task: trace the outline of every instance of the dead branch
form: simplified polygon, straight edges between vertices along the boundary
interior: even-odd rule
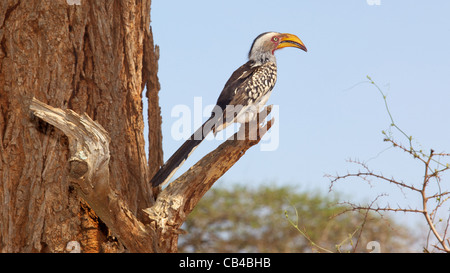
[[[163,248],[175,249],[178,236],[173,236],[173,233],[178,234],[181,225],[203,196],[219,178],[233,166],[245,153],[249,148],[257,144],[263,136],[271,127],[273,123],[273,119],[264,126],[257,124],[258,130],[248,124],[241,126],[241,129],[216,149],[205,156],[192,167],[178,178],[166,187],[159,195],[154,206],[144,210],[152,221],[158,223],[158,233],[169,239],[164,242],[165,246]],[[271,107],[269,106],[266,111],[262,111],[266,114],[257,120],[263,120],[270,113]],[[242,133],[245,133],[245,140],[239,140]],[[252,132],[258,132],[256,139],[252,134]]]
[[[348,160],[348,162],[353,163],[359,165],[363,167],[365,172],[359,171],[355,173],[348,173],[345,175],[334,175],[336,176],[326,174],[325,177],[330,178],[330,185],[329,190],[331,191],[334,184],[336,182],[339,180],[343,180],[350,177],[358,177],[364,180],[370,184],[370,180],[367,179],[370,177],[376,178],[382,180],[383,180],[392,184],[396,185],[401,188],[405,188],[417,192],[421,192],[421,189],[419,189],[402,181],[398,181],[393,178],[388,178],[381,174],[377,174],[370,170],[368,166],[363,162],[356,160]]]

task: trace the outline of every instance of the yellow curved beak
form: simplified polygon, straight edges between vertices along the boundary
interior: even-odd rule
[[[305,51],[306,52],[307,52],[307,48],[306,47],[300,39],[295,35],[287,33],[283,33],[281,37],[281,41],[278,46],[277,49],[279,49],[287,47],[295,47]]]

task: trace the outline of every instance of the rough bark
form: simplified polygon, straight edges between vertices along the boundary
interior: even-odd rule
[[[121,195],[132,213],[142,217],[142,210],[153,203],[147,162],[144,147],[142,104],[142,90],[150,79],[153,93],[158,89],[155,60],[152,41],[149,25],[150,1],[80,1],[81,5],[69,5],[65,0],[31,0],[27,1],[9,0],[0,3],[0,144],[1,153],[0,168],[0,250],[4,252],[33,252],[40,251],[63,252],[67,242],[86,237],[86,229],[81,227],[82,217],[88,214],[80,205],[80,198],[69,186],[67,161],[69,154],[67,137],[60,131],[30,115],[29,107],[31,98],[35,97],[49,105],[63,109],[69,108],[78,113],[85,113],[104,127],[109,132],[111,157],[110,164],[111,187]],[[108,232],[99,228],[96,237],[108,238]],[[111,237],[97,244],[111,244]]]
[[[116,237],[126,246],[129,251],[138,252],[157,252],[156,236],[152,235],[152,230],[143,225],[130,210],[128,205],[121,194],[113,189],[110,182],[114,179],[110,179],[110,153],[109,148],[111,139],[105,129],[99,124],[91,119],[85,114],[79,115],[69,109],[65,111],[51,107],[33,98],[30,108],[35,115],[58,128],[68,137],[70,154],[68,161],[70,182],[77,188],[79,194],[107,226]]]

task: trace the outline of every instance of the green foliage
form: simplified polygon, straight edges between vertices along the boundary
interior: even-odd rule
[[[335,205],[338,199],[317,193],[307,192],[301,193],[291,186],[276,187],[272,186],[261,186],[257,188],[250,188],[240,185],[235,185],[232,189],[214,188],[207,193],[189,217],[183,227],[188,233],[180,235],[179,246],[179,252],[324,252],[323,249],[336,250],[337,244],[340,251],[344,252],[354,248],[356,241],[355,234],[360,238],[356,247],[357,252],[368,252],[365,247],[369,241],[376,241],[380,243],[382,252],[407,251],[410,241],[407,230],[386,218],[381,219],[374,214],[364,215],[354,212],[343,213],[347,208],[342,205]]]

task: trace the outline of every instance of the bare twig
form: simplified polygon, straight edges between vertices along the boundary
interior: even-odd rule
[[[435,220],[439,210],[450,198],[450,190],[445,191],[441,187],[441,174],[450,168],[449,163],[442,163],[440,159],[450,157],[449,153],[436,153],[431,149],[429,154],[425,154],[422,150],[418,150],[413,147],[412,136],[410,136],[396,124],[388,106],[386,96],[378,85],[368,76],[367,77],[371,84],[375,86],[383,98],[385,107],[390,119],[390,126],[398,130],[404,137],[408,139],[409,147],[406,147],[396,142],[392,137],[392,133],[388,134],[383,131],[385,137],[384,141],[390,142],[395,147],[411,155],[414,159],[418,159],[424,165],[424,175],[420,188],[404,181],[400,181],[394,178],[389,178],[381,174],[378,174],[370,170],[364,162],[350,160],[350,162],[361,166],[365,170],[352,173],[348,173],[345,175],[326,175],[330,180],[330,190],[337,181],[344,180],[351,177],[358,177],[370,184],[370,178],[376,179],[382,181],[395,185],[401,190],[406,189],[410,190],[418,195],[421,201],[421,209],[400,207],[394,208],[388,205],[383,207],[373,206],[374,202],[367,206],[356,205],[350,202],[343,202],[351,208],[346,211],[371,211],[379,213],[384,212],[393,212],[418,213],[423,215],[431,233],[435,237],[439,244],[433,246],[438,250],[450,252],[450,241],[447,237],[447,233],[450,221],[450,215],[447,219],[447,223],[442,233],[437,230]],[[430,187],[431,182],[435,180],[437,182],[438,192],[433,194],[428,194],[427,191]],[[437,202],[432,209],[428,201],[436,199]],[[432,168],[431,164],[436,164],[438,168]]]
[[[291,219],[290,219],[288,214],[286,210],[285,211],[285,216],[288,221],[304,238],[309,242],[311,246],[316,248],[324,252],[331,253],[333,253],[333,251],[327,249],[322,247],[314,242],[308,235],[307,232],[300,229],[298,223],[299,217],[297,209],[293,206],[293,207],[295,211],[297,221],[295,222]],[[337,250],[339,251],[338,247]]]

